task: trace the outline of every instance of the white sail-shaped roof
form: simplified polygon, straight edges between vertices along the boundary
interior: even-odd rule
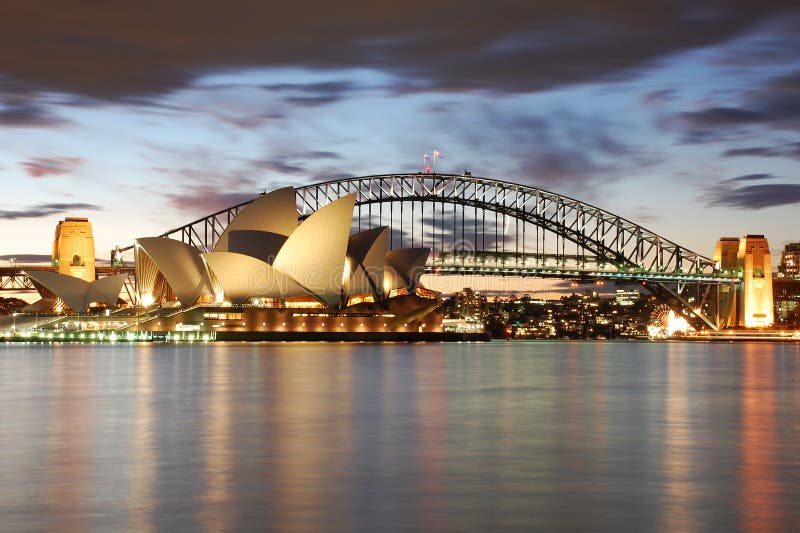
[[[55,272],[41,271],[33,271],[26,274],[36,283],[41,285],[54,294],[76,312],[85,312],[88,308],[88,292],[90,284],[88,281],[72,276]]]
[[[388,227],[384,226],[374,228],[355,234],[349,238],[347,256],[350,275],[346,283],[346,291],[348,295],[371,293],[379,300],[383,298],[383,280],[386,261],[386,253],[388,241]]]
[[[149,237],[135,240],[138,246],[137,253],[144,251],[151,259],[172,289],[175,295],[183,305],[193,305],[201,295],[211,296],[213,292],[210,280],[198,249],[193,246],[171,239],[160,237]]]
[[[275,233],[281,235],[288,236],[298,227],[298,219],[295,194],[293,187],[284,187],[270,192],[258,198],[243,208],[224,230],[214,248],[213,252],[224,252],[233,251],[229,246],[229,237],[231,232],[239,230],[254,230]]]
[[[261,297],[281,299],[307,295],[310,293],[289,276],[284,274],[265,262],[250,256],[231,252],[210,252],[202,255],[209,267],[216,277],[228,299],[233,303],[244,303],[251,297]]]
[[[273,263],[280,249],[287,240],[287,236],[271,232],[252,230],[235,230],[228,233],[228,251],[250,256],[271,264]]]
[[[389,291],[401,288],[415,289],[424,270],[424,266],[430,252],[430,248],[406,248],[404,249],[392,250],[386,253],[386,267],[384,275],[384,290],[388,293]]]
[[[85,312],[91,302],[101,302],[110,307],[115,307],[127,275],[123,274],[105,277],[90,283],[82,279],[72,276],[55,272],[41,271],[34,271],[27,274],[35,283],[41,285],[54,294],[70,307],[75,312]]]
[[[124,273],[101,278],[91,283],[88,292],[88,299],[89,303],[94,302],[102,302],[111,307],[116,306],[122,288],[129,274]]]
[[[336,200],[319,209],[305,220],[289,237],[279,252],[272,266],[276,269],[292,277],[329,306],[337,306],[340,302],[348,241],[356,195],[352,194]]]

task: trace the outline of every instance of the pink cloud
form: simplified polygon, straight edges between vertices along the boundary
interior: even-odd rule
[[[30,160],[21,162],[20,165],[32,178],[40,178],[50,176],[63,175],[72,173],[75,169],[83,164],[84,159],[71,157],[54,157],[50,158],[34,158]]]

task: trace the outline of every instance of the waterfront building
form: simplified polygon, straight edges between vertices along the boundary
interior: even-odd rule
[[[778,267],[778,277],[785,278],[796,278],[800,277],[800,242],[796,242],[787,244],[781,254],[781,258]]]
[[[768,327],[774,323],[772,275],[771,257],[767,240],[763,235],[753,235],[747,234],[740,240],[737,260],[742,273],[742,293],[741,304],[738,318],[739,324],[749,328],[754,327]]]
[[[136,238],[134,249],[136,313],[130,312],[124,329],[157,332],[213,332],[216,337],[241,338],[265,333],[294,334],[436,333],[443,331],[440,294],[426,289],[419,282],[430,250],[426,248],[388,249],[389,227],[382,226],[351,234],[355,194],[336,199],[299,222],[294,190],[289,187],[266,193],[240,210],[218,237],[212,250],[205,252],[189,244],[163,237]],[[84,313],[92,307],[115,308],[127,274],[112,275],[92,281],[61,273],[36,271],[27,274],[43,297],[36,311]],[[54,264],[64,264],[63,258],[71,253],[70,268],[92,266],[86,255],[94,257],[91,230],[87,219],[68,219],[59,224],[54,249]],[[88,276],[88,267],[79,273]],[[124,318],[118,314],[115,324]]]
[[[88,218],[67,217],[56,226],[55,234],[52,251],[52,261],[56,272],[63,274],[80,278],[88,282],[95,281],[95,249],[91,223]]]
[[[455,293],[454,297],[453,314],[457,317],[467,320],[480,322],[485,318],[486,314],[487,300],[485,296],[479,292],[474,291],[470,287],[465,287],[462,291]]]
[[[92,307],[100,304],[107,309],[113,309],[117,307],[119,295],[128,276],[126,273],[108,276],[90,282],[77,277],[56,272],[40,271],[32,271],[27,274],[42,297],[39,305],[32,308],[36,313],[45,311],[60,312],[64,310],[62,304],[66,304],[69,309],[78,313],[85,313]]]
[[[632,289],[617,289],[615,298],[616,304],[624,307],[633,305],[641,298],[641,294],[638,290]]]
[[[714,259],[722,273],[734,275],[742,280],[738,287],[734,285],[720,285],[719,300],[720,311],[720,327],[736,327],[761,328],[771,326],[774,322],[772,270],[771,257],[767,239],[762,235],[748,234],[741,238],[725,237],[719,239],[715,248]]]
[[[800,326],[800,278],[777,278],[773,280],[773,294],[775,321],[779,325],[787,327],[796,327]]]

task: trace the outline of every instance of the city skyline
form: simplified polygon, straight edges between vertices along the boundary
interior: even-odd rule
[[[585,201],[625,217],[703,255],[711,256],[718,237],[765,234],[774,253],[799,239],[795,214],[800,197],[798,124],[800,120],[800,11],[789,2],[767,2],[752,6],[657,3],[642,11],[621,6],[501,5],[489,11],[480,4],[409,3],[401,10],[341,3],[304,12],[300,6],[269,7],[240,2],[221,13],[213,6],[175,3],[152,10],[129,5],[101,11],[87,6],[64,8],[20,4],[8,7],[0,24],[0,175],[11,191],[0,203],[1,255],[48,254],[55,224],[68,215],[92,218],[99,257],[142,236],[157,234],[280,186],[306,184],[337,177],[423,170],[423,154],[442,153],[436,171],[492,177],[536,186]]]

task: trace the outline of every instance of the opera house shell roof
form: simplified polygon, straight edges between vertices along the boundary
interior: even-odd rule
[[[42,294],[42,287],[54,294],[75,312],[86,312],[92,303],[103,303],[109,307],[115,307],[128,274],[121,274],[109,276],[90,282],[70,275],[45,271],[31,271],[26,274]]]
[[[212,251],[204,253],[194,247],[175,240],[159,237],[137,239],[135,250],[138,289],[142,303],[147,306],[154,302],[159,282],[166,283],[182,306],[190,306],[204,299],[241,304],[257,297],[283,300],[295,298],[334,308],[344,307],[352,295],[366,295],[383,302],[394,290],[402,289],[415,290],[430,250],[421,248],[387,251],[388,227],[376,227],[350,236],[356,196],[348,195],[336,200],[319,209],[299,224],[294,189],[288,186],[263,195],[242,209],[220,236]]]

